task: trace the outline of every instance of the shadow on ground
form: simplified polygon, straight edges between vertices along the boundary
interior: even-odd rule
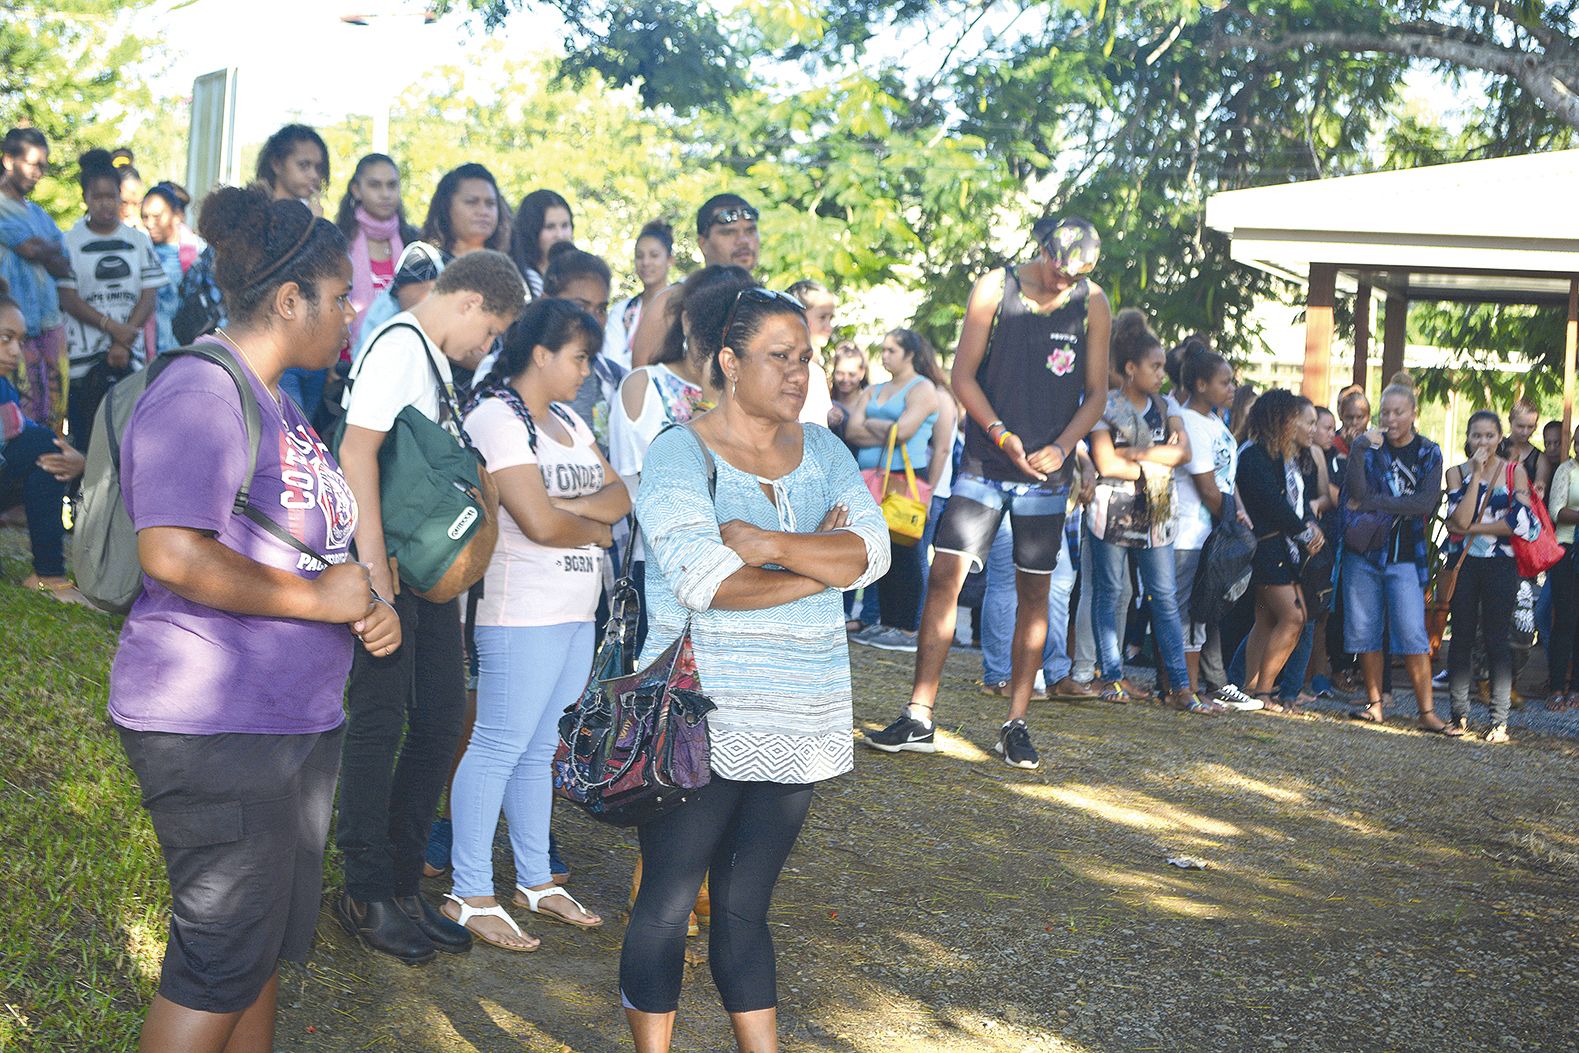
[[[1002,705],[973,687],[977,658],[966,651],[949,662],[939,756],[859,754],[856,774],[821,786],[807,829],[781,883],[774,916],[785,1050],[826,1051],[1430,1050],[1554,1050],[1579,1048],[1573,1007],[1579,1003],[1579,931],[1571,907],[1579,891],[1579,745],[1530,735],[1502,748],[1314,717],[1239,716],[1212,721],[1147,706],[1036,704],[1031,723],[1046,763],[1039,773],[1006,769],[990,753]],[[361,953],[325,915],[314,965],[286,977],[279,1050],[604,1051],[627,1049],[615,980],[635,839],[561,808],[555,817],[578,895],[611,921],[588,934],[531,918],[543,950],[520,957],[485,949],[410,970]],[[705,939],[693,943],[675,1045],[676,1052],[732,1049],[705,963]],[[907,692],[910,657],[856,650],[856,723],[873,728],[889,720]],[[1208,866],[1183,871],[1165,861],[1185,855]],[[500,885],[512,876],[501,854]]]

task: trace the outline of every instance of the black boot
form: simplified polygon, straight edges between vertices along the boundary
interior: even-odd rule
[[[389,955],[408,965],[424,964],[436,956],[437,950],[433,942],[400,908],[392,898],[361,903],[344,894],[336,903],[335,913],[341,924],[363,947]]]
[[[448,953],[463,953],[471,948],[473,937],[469,931],[445,915],[420,894],[396,898],[394,902],[431,942],[437,950]]]

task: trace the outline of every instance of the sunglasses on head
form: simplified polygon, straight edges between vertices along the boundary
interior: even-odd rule
[[[727,346],[729,334],[734,326],[739,308],[744,301],[760,304],[768,304],[780,302],[794,308],[797,313],[804,315],[804,306],[795,298],[785,293],[759,286],[742,288],[737,294],[726,317],[721,334],[721,346]]]
[[[755,221],[759,219],[759,211],[751,206],[738,206],[718,210],[712,214],[707,225],[708,230],[717,225],[727,224],[742,220]]]

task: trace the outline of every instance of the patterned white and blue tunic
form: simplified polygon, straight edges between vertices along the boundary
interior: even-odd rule
[[[697,666],[703,689],[719,708],[709,716],[713,774],[731,780],[799,784],[829,779],[853,769],[851,682],[841,591],[833,588],[777,607],[745,611],[709,609],[718,587],[745,563],[721,541],[719,524],[739,519],[766,530],[813,532],[836,503],[849,507],[849,529],[864,541],[868,565],[854,586],[868,585],[888,571],[890,550],[887,526],[845,445],[824,427],[805,424],[801,464],[776,480],[759,479],[716,456],[716,500],[709,500],[707,469],[693,437],[674,428],[656,438],[648,451],[635,508],[648,551],[645,597],[650,628],[641,662],[651,661],[681,634],[689,617]]]

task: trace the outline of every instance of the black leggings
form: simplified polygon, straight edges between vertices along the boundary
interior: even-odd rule
[[[918,544],[906,546],[890,540],[891,558],[890,569],[877,583],[881,624],[911,632],[917,631],[923,579],[927,571],[924,554]]]
[[[813,785],[734,781],[716,777],[683,807],[638,828],[644,875],[625,935],[620,965],[620,988],[625,1007],[660,1015],[678,1010],[688,919],[705,875],[709,877],[711,906],[708,962],[726,1012],[743,1013],[776,1007],[775,948],[765,919],[776,881],[805,821],[812,797]]]

